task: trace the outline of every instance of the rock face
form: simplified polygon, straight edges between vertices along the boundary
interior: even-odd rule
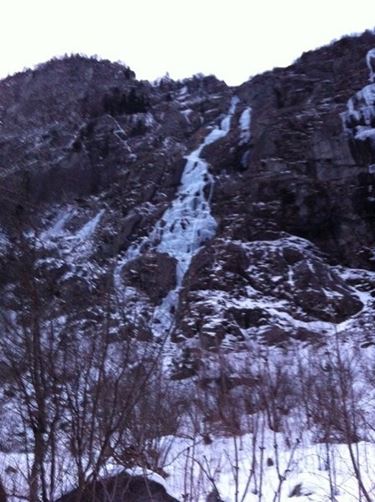
[[[154,253],[140,256],[126,265],[123,274],[123,279],[127,285],[134,287],[148,296],[153,304],[160,304],[165,295],[165,292],[173,289],[176,284],[176,260],[163,253]]]
[[[261,339],[268,343],[283,343],[289,338],[299,338],[302,330],[317,321],[338,324],[361,310],[363,305],[343,279],[325,263],[314,248],[310,247],[305,241],[290,236],[270,241],[258,241],[250,242],[217,240],[213,242],[214,252],[205,249],[196,258],[192,265],[188,279],[189,283],[182,296],[178,313],[180,328],[175,333],[176,340],[182,340],[184,336],[193,337],[199,334],[200,342],[204,348],[215,348],[223,340],[232,341],[233,347],[246,346],[246,341],[252,338]],[[280,328],[280,338],[275,337],[274,325]]]
[[[251,343],[286,347],[293,343],[323,343],[333,332],[342,331],[367,342],[372,335],[375,256],[375,88],[372,84],[374,33],[367,32],[358,37],[347,37],[329,46],[302,55],[293,65],[259,75],[237,88],[229,88],[214,77],[197,76],[178,83],[167,79],[154,84],[137,81],[132,70],[117,64],[77,56],[51,62],[0,82],[0,254],[1,307],[20,316],[24,299],[30,297],[22,277],[37,277],[46,320],[63,318],[77,329],[91,330],[107,315],[112,335],[137,336],[144,341],[170,333],[178,376],[190,376],[200,371],[205,355],[218,350],[245,351]]]
[[[233,172],[234,160],[229,157],[226,165],[231,171],[230,187],[226,182],[220,183],[220,171],[214,201],[214,208],[218,214],[233,218],[233,214],[238,215],[233,222],[241,236],[246,230],[248,239],[262,238],[259,226],[264,231],[276,228],[311,240],[338,261],[353,266],[369,266],[365,241],[370,247],[374,237],[374,209],[372,201],[368,199],[373,187],[373,180],[366,168],[371,155],[369,147],[362,145],[362,156],[354,154],[360,147],[349,140],[342,115],[346,113],[348,100],[368,82],[368,73],[365,62],[366,54],[373,42],[373,35],[368,34],[358,39],[344,39],[334,45],[303,55],[295,65],[258,76],[240,87],[238,94],[248,100],[252,105],[251,137],[246,164],[239,173]],[[224,220],[221,227],[229,227],[229,221]],[[259,203],[263,204],[261,215],[258,207]]]

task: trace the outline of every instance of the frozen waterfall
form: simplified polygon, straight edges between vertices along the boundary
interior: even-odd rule
[[[369,79],[371,83],[366,85],[347,101],[347,110],[341,114],[343,121],[344,129],[350,137],[358,141],[365,141],[369,143],[373,152],[375,152],[375,85],[374,81],[375,75],[375,49],[371,49],[367,54],[366,58],[366,62],[370,72]],[[375,164],[372,163],[368,165],[368,172],[373,175],[375,168]]]
[[[231,119],[234,115],[239,99],[233,96],[228,114],[221,120],[220,124],[212,129],[198,147],[186,157],[186,162],[178,191],[174,200],[157,223],[151,233],[137,245],[130,247],[125,256],[117,266],[115,272],[115,285],[120,290],[127,287],[121,281],[121,271],[125,265],[141,255],[144,247],[165,253],[176,259],[177,263],[176,277],[177,281],[175,289],[169,292],[162,303],[154,310],[152,326],[154,331],[165,331],[169,329],[173,321],[173,308],[177,303],[178,295],[185,274],[188,269],[194,255],[203,243],[215,235],[217,224],[210,211],[210,200],[213,182],[213,178],[209,171],[208,163],[201,156],[203,149],[207,146],[223,138],[228,134],[231,124]]]
[[[153,232],[155,237],[160,236],[160,242],[157,247],[158,251],[166,253],[177,260],[177,286],[180,286],[194,254],[204,242],[214,236],[217,224],[210,210],[210,198],[213,179],[209,171],[207,162],[200,157],[202,151],[204,147],[222,138],[229,132],[231,116],[234,114],[238,98],[233,98],[228,115],[221,121],[220,125],[212,130],[206,137],[200,146],[186,157],[187,161],[181,179],[181,183],[175,199],[165,213]],[[205,191],[207,186],[211,188],[207,197]]]

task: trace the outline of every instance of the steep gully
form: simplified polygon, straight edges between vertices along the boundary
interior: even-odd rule
[[[137,244],[132,245],[117,265],[114,272],[114,283],[120,298],[126,301],[132,297],[134,290],[125,284],[122,278],[122,271],[127,265],[148,250],[153,250],[160,253],[165,253],[176,260],[176,285],[165,297],[161,303],[154,310],[151,322],[151,330],[156,337],[166,336],[173,325],[175,308],[177,304],[184,277],[194,255],[204,243],[215,235],[217,224],[211,213],[210,204],[213,182],[213,178],[209,171],[208,163],[201,156],[203,149],[207,146],[225,137],[229,132],[231,125],[231,121],[239,101],[239,97],[233,97],[228,113],[221,121],[219,125],[213,128],[198,147],[187,156],[179,187],[174,200],[150,233]],[[140,312],[136,307],[133,312],[135,320]],[[209,193],[206,197],[206,188],[209,187]]]

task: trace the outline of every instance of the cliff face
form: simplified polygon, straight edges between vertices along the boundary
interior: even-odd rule
[[[136,81],[133,71],[121,65],[75,57],[49,62],[38,69],[7,78],[0,83],[1,268],[2,308],[20,323],[31,300],[28,277],[36,281],[43,319],[64,319],[60,330],[96,331],[110,315],[109,328],[114,337],[138,336],[143,341],[159,340],[169,333],[175,377],[193,376],[217,348],[244,352],[251,343],[288,346],[291,342],[325,344],[331,333],[342,331],[366,344],[372,343],[375,227],[374,166],[375,85],[370,83],[366,55],[375,45],[375,34],[367,33],[303,55],[294,65],[258,76],[237,88],[229,88],[214,77],[195,77],[179,83],[164,79],[157,84]]]

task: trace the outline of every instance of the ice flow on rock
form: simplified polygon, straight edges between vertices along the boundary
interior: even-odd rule
[[[204,147],[224,137],[229,132],[231,119],[235,111],[239,98],[233,97],[228,115],[221,122],[219,126],[213,129],[206,137],[200,146],[186,157],[187,161],[181,179],[181,183],[174,201],[164,214],[161,221],[157,225],[155,229],[156,234],[160,236],[160,242],[157,247],[158,251],[166,253],[177,260],[177,286],[181,285],[184,276],[190,264],[193,255],[203,242],[213,237],[216,230],[217,224],[210,210],[210,201],[211,189],[207,196],[205,190],[207,186],[212,187],[213,179],[208,169],[208,163],[200,157],[202,151]]]
[[[115,286],[126,296],[126,288],[121,279],[121,272],[124,266],[141,255],[144,248],[154,249],[162,253],[166,253],[177,260],[177,268],[176,272],[177,282],[176,286],[164,299],[161,305],[156,308],[153,315],[153,328],[156,320],[163,332],[169,328],[173,321],[173,307],[177,304],[178,294],[185,274],[191,262],[193,256],[203,243],[215,235],[217,224],[210,211],[210,199],[213,182],[213,178],[209,171],[208,163],[201,156],[203,149],[207,146],[221,139],[227,135],[230,129],[232,116],[234,115],[239,98],[233,96],[228,114],[221,120],[220,124],[212,129],[198,147],[186,157],[186,162],[178,191],[174,200],[149,235],[138,244],[130,247],[125,256],[117,266],[114,275]]]
[[[371,83],[366,85],[347,101],[347,109],[342,115],[344,128],[350,137],[357,141],[367,141],[375,153],[375,85],[374,81],[375,59],[375,48],[368,51],[366,58],[366,62],[370,72],[369,79]],[[368,165],[369,173],[373,174],[375,167],[374,163]]]
[[[369,50],[366,56],[366,62],[370,72],[369,77],[370,82],[374,82],[375,76],[375,48]]]

